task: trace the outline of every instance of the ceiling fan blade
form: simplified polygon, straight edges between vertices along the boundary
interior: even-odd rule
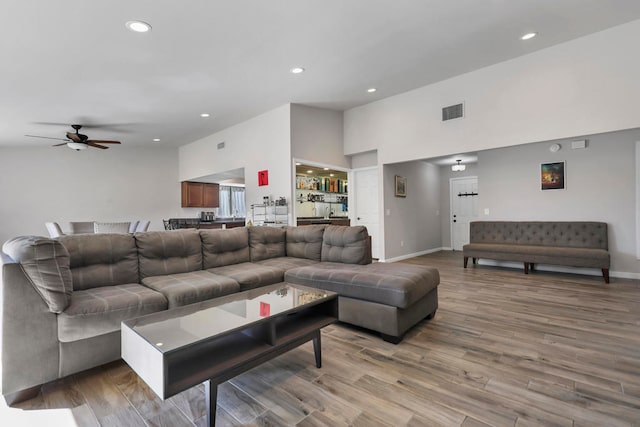
[[[103,149],[108,149],[109,147],[98,144],[93,141],[86,141],[86,144],[93,147]]]
[[[47,125],[64,126],[68,126],[69,124],[70,123],[54,122],[32,122],[30,123],[41,125]]]
[[[71,139],[73,142],[82,143],[83,141],[81,137],[77,134],[69,132],[66,133],[67,138]]]
[[[87,140],[86,143],[91,143],[110,144],[121,144],[121,142],[120,141],[108,140]]]
[[[109,129],[110,132],[116,132],[125,133],[130,132],[130,127],[134,127],[141,124],[137,122],[108,123],[91,123],[93,122],[90,118],[86,117],[78,117],[71,123],[83,123],[82,128],[85,129]],[[61,122],[30,122],[38,125],[63,126],[69,126],[69,122],[65,123]]]
[[[50,137],[41,136],[33,135],[25,135],[23,136],[29,137],[40,138],[44,139],[48,139],[64,141],[69,141],[66,139]]]
[[[67,145],[66,141],[65,143],[55,144],[52,146],[54,147]]]

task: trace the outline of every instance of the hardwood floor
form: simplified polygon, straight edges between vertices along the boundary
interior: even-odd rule
[[[435,266],[440,270],[439,309],[434,319],[418,324],[399,345],[388,344],[374,334],[338,323],[323,330],[323,368],[315,369],[311,342],[220,386],[218,397],[218,425],[299,426],[540,426],[640,426],[640,281],[613,278],[608,286],[599,276],[582,276],[539,271],[525,276],[522,271],[480,265],[463,269],[461,253],[441,252],[404,261]],[[57,411],[49,411],[45,422],[37,421],[46,408],[63,410],[64,421],[83,426],[204,426],[204,387],[198,387],[162,402],[123,362],[119,361],[48,384],[38,397],[12,408],[0,408],[0,420],[13,415],[12,425],[52,425]]]

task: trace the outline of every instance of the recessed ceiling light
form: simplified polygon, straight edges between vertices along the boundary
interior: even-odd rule
[[[298,162],[295,163],[296,166],[300,166],[302,164]]]
[[[371,88],[367,89],[367,91],[368,93],[372,93],[376,92],[377,89],[375,88]]]
[[[326,167],[322,169],[326,170],[324,171],[328,171],[329,169],[330,168]]]
[[[305,71],[305,69],[301,67],[295,67],[291,69],[290,72],[294,74],[299,74]]]
[[[533,38],[536,37],[537,33],[533,32],[525,34],[521,38],[521,40],[528,40]]]
[[[331,172],[330,177],[334,177],[334,174],[332,173]]]
[[[150,24],[146,23],[147,22],[132,20],[134,21],[129,21],[125,24],[128,29],[134,32],[143,33],[149,32],[152,28]]]
[[[155,138],[154,137],[153,142],[160,142],[160,139],[159,138]]]
[[[313,174],[313,170],[307,170],[307,173],[311,174],[312,172]]]
[[[205,118],[211,117],[210,116],[210,114],[208,113],[202,113],[201,112],[200,117]]]

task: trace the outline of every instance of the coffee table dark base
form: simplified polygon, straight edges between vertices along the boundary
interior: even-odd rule
[[[218,385],[230,379],[264,363],[305,343],[311,340],[313,341],[315,360],[317,368],[321,368],[321,339],[320,328],[314,331],[299,337],[294,340],[278,346],[274,346],[271,350],[266,351],[255,358],[251,360],[244,361],[240,364],[226,371],[203,382],[205,390],[205,398],[207,421],[207,425],[214,427],[215,423],[217,400],[217,391]]]

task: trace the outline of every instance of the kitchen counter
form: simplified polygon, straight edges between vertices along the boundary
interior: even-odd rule
[[[348,226],[350,225],[350,219],[345,216],[331,216],[328,218],[317,216],[319,217],[296,217],[298,227],[299,226],[322,224]]]
[[[245,218],[218,218],[213,221],[200,221],[199,226],[200,229],[209,229],[230,228],[241,227],[245,226]]]
[[[211,229],[242,227],[245,226],[245,218],[218,218],[213,221],[202,221],[198,218],[171,218],[169,222],[175,225],[175,228],[188,228]]]

